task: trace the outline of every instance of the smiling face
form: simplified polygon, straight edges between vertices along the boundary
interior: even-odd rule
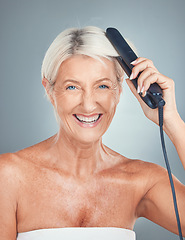
[[[120,83],[118,81],[116,75],[115,67],[113,62],[105,58],[101,58],[104,64],[100,61],[90,57],[82,55],[77,55],[68,59],[61,64],[57,77],[51,99],[60,119],[60,130],[68,136],[71,140],[73,139],[85,143],[91,143],[101,138],[109,126],[115,113],[116,107],[119,101],[121,89]]]

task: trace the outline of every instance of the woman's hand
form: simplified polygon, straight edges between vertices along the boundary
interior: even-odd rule
[[[140,71],[141,73],[138,79],[138,89],[136,90],[131,80],[128,79],[126,80],[130,88],[138,100],[147,118],[158,124],[158,109],[152,109],[148,107],[140,97],[138,93],[142,92],[144,96],[151,84],[156,82],[161,88],[163,92],[163,98],[166,103],[164,107],[164,129],[167,134],[170,138],[175,146],[180,159],[185,169],[185,124],[180,117],[177,111],[175,97],[175,90],[174,81],[160,73],[154,66],[152,61],[145,58],[139,58],[132,63],[134,67],[133,66],[132,73],[130,79],[135,79],[138,75]],[[169,185],[169,180],[165,171],[157,167],[154,170],[155,166],[149,174],[149,180],[152,184],[144,197],[138,206],[137,210],[138,216],[147,218],[156,223],[177,234],[178,234],[174,212],[168,210],[173,208],[172,200],[169,201],[171,195],[171,191]],[[179,182],[175,177],[174,181],[176,189],[176,193],[182,230],[183,236],[185,236],[185,219],[183,215],[185,211],[185,206],[184,202],[185,196],[185,186]]]
[[[142,108],[144,113],[148,119],[152,120],[153,122],[157,124],[159,123],[158,116],[158,109],[152,109],[146,105],[144,101],[139,96],[138,92],[142,92],[144,95],[152,83],[156,82],[161,88],[163,92],[163,98],[166,102],[163,109],[163,115],[164,113],[163,122],[163,127],[165,132],[169,137],[175,146],[180,159],[185,169],[185,124],[179,115],[177,111],[175,97],[175,90],[174,81],[160,73],[154,66],[152,61],[148,59],[144,58],[139,58],[135,60],[137,61],[131,62],[134,66],[132,70],[131,78],[126,80],[131,90],[138,100]],[[140,71],[141,73],[138,79],[138,90],[136,90],[133,84],[130,79],[135,79],[138,75]]]
[[[145,95],[147,91],[151,84],[156,82],[161,88],[163,92],[163,99],[164,99],[166,103],[164,107],[164,128],[167,127],[173,123],[174,121],[178,116],[177,108],[176,107],[175,94],[175,90],[174,81],[160,73],[159,72],[153,64],[151,60],[144,58],[139,57],[136,61],[132,62],[133,67],[132,72],[130,79],[126,80],[131,90],[138,100],[142,108],[144,113],[148,119],[152,120],[154,123],[158,124],[158,110],[149,108],[140,97],[138,93],[142,92],[143,96]],[[130,80],[135,79],[138,75],[141,71],[142,72],[139,77],[138,80],[138,88],[137,91]]]

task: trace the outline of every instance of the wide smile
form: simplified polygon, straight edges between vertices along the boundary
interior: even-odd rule
[[[96,126],[98,122],[99,122],[103,114],[94,114],[90,116],[78,114],[75,114],[73,115],[79,124],[84,127],[92,127]]]

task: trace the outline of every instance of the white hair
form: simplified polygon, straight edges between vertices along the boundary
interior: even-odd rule
[[[64,31],[57,36],[48,49],[45,55],[42,65],[42,78],[46,78],[50,84],[50,88],[49,93],[51,93],[53,89],[57,76],[59,68],[64,61],[69,58],[75,55],[85,55],[97,59],[102,60],[99,58],[103,57],[111,60],[115,62],[117,76],[118,80],[124,76],[124,72],[119,64],[115,58],[119,56],[114,48],[105,35],[105,33],[102,29],[93,26],[89,26],[81,29],[75,28],[71,28]]]

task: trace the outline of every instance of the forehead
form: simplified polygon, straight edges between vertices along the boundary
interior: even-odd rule
[[[114,62],[110,60],[105,58],[95,59],[91,57],[83,55],[77,55],[71,57],[63,62],[60,67],[58,73],[58,77],[61,78],[88,78],[102,78],[100,77],[114,78],[116,77],[116,73],[115,64]]]

